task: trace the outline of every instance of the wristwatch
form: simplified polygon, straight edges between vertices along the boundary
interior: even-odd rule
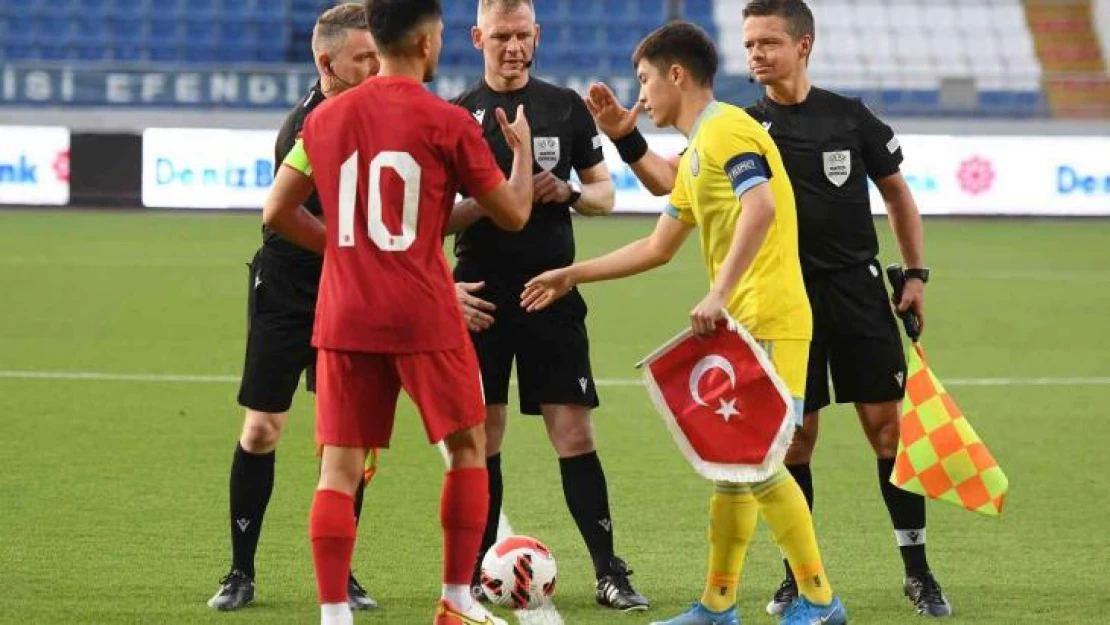
[[[904,276],[906,280],[913,279],[918,279],[923,283],[927,283],[929,280],[930,270],[927,268],[908,268],[904,270]]]
[[[568,204],[573,205],[578,202],[582,195],[581,183],[570,179],[567,183],[571,191],[568,201]]]

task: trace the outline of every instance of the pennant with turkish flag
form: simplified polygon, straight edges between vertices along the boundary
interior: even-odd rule
[[[735,320],[719,321],[717,334],[700,340],[688,329],[669,341],[638,364],[650,396],[681,451],[697,473],[710,480],[738,482],[758,482],[770,478],[781,466],[795,429],[793,400],[761,345]]]

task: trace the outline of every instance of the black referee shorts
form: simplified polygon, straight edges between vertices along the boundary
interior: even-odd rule
[[[596,409],[599,404],[589,356],[589,343],[585,320],[588,308],[576,288],[547,309],[533,313],[524,312],[519,306],[519,296],[524,284],[516,280],[506,281],[486,278],[487,290],[477,295],[497,305],[498,309],[493,314],[495,322],[490,328],[471,335],[479,360],[487,405],[508,404],[512,362],[516,361],[520,412],[527,415],[541,415],[541,404],[573,405]],[[456,280],[469,282],[480,282],[464,270],[456,270]]]
[[[878,261],[873,260],[868,263],[839,271],[808,275],[805,282],[813,313],[814,329],[808,365],[805,407],[806,414],[822,409],[830,404],[829,378],[831,377],[837,403],[877,403],[903,399],[906,368],[902,342]]]
[[[248,331],[244,368],[238,398],[239,404],[248,409],[271,413],[288,412],[303,371],[308,391],[315,392],[315,351],[311,345],[316,300],[320,274],[319,265],[287,260],[272,256],[262,249],[255,256],[250,265],[248,289]]]

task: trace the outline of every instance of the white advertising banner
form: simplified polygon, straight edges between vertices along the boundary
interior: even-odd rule
[[[922,213],[940,215],[1023,215],[1068,216],[1110,215],[1110,137],[1024,137],[903,135],[899,137],[905,158],[902,169]],[[871,196],[873,213],[886,213],[881,196],[873,188]]]
[[[145,206],[157,208],[233,209],[260,209],[273,180],[275,131],[180,129],[156,128],[146,130],[143,135],[142,201]]]
[[[66,127],[55,127],[0,126],[0,204],[19,205],[65,205],[69,203],[70,187],[69,166],[70,132]]]
[[[1030,137],[899,135],[905,158],[902,171],[924,215],[1032,215],[1055,216],[1110,215],[1110,137]],[[144,134],[143,204],[150,207],[187,208],[260,208],[272,181],[274,132],[179,129],[148,129]],[[605,155],[616,189],[616,213],[658,213],[666,207],[667,197],[654,197],[643,187],[609,141],[603,142]],[[687,143],[679,134],[653,134],[646,136],[651,149],[666,157],[678,155]],[[871,200],[874,214],[886,213],[880,194],[872,187]],[[0,168],[10,158],[0,157]]]

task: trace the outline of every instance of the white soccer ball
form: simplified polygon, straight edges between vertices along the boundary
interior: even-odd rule
[[[496,543],[482,558],[481,587],[487,598],[494,604],[512,607],[516,609],[533,609],[542,606],[554,594],[557,572],[556,561],[550,550],[538,540],[525,536],[508,536]]]

